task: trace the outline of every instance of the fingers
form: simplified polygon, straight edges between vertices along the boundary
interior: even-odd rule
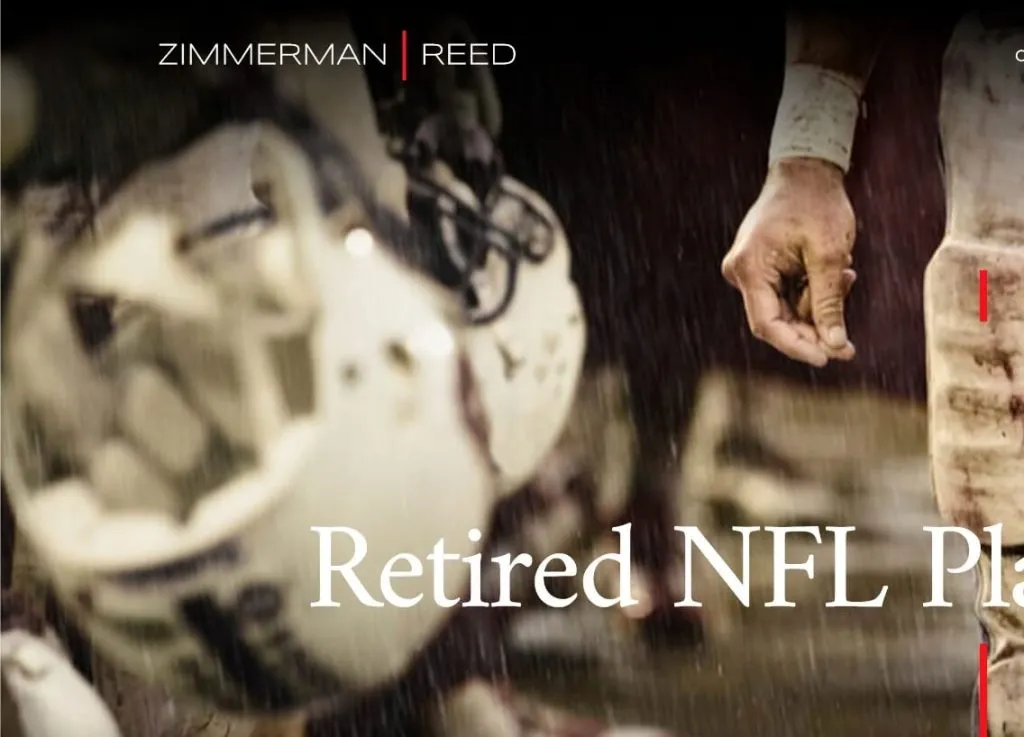
[[[788,308],[770,283],[765,282],[756,286],[741,285],[740,290],[742,294],[750,328],[755,337],[768,343],[788,357],[819,367],[827,365],[829,357],[823,346],[819,344],[817,335],[812,327],[795,321],[788,312]]]
[[[820,367],[827,364],[828,355],[819,343],[813,326],[795,321],[789,307],[777,292],[778,274],[773,277],[767,272],[751,267],[751,261],[734,248],[722,262],[722,274],[729,283],[740,291],[751,331],[755,337],[771,345],[787,357]]]
[[[751,327],[758,336],[786,354],[820,366],[830,358],[847,359],[854,357],[854,348],[848,338],[844,314],[844,301],[857,275],[851,270],[853,237],[856,227],[854,215],[840,178],[830,169],[826,176],[797,177],[780,169],[779,175],[771,178],[741,224],[731,249],[722,264],[723,276],[743,293]],[[794,282],[805,276],[804,284]]]
[[[813,322],[811,294],[809,289],[805,287],[800,295],[795,312],[797,319],[806,325],[818,339],[817,330],[812,327]],[[823,344],[830,359],[849,361],[855,357],[856,351],[852,342],[848,341],[842,348],[835,349]],[[849,268],[843,270],[842,281],[844,299],[848,297],[857,278],[856,272]]]
[[[852,360],[856,353],[854,345],[846,339],[837,349],[824,343],[812,321],[812,296],[809,288],[805,288],[796,307],[795,314],[781,297],[771,279],[751,273],[733,259],[727,258],[723,263],[722,271],[727,281],[741,292],[750,328],[755,337],[771,345],[788,357],[822,368],[830,360]],[[840,283],[842,299],[848,295],[857,277],[856,272],[845,267],[840,273]]]
[[[813,324],[813,318],[811,304],[811,295],[805,281],[802,286],[796,303],[795,314],[798,319],[809,324]],[[857,278],[856,272],[852,269],[845,269],[843,273],[843,284],[844,296],[848,297]]]
[[[844,303],[849,287],[850,278],[847,274],[850,258],[848,253],[836,252],[807,253],[807,267],[808,287],[812,317],[821,339],[828,348],[838,351],[844,349],[849,342],[844,318]]]
[[[857,279],[857,273],[851,268],[846,268],[843,272],[843,280],[844,296],[848,296]]]

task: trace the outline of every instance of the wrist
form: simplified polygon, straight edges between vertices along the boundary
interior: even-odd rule
[[[773,129],[769,154],[769,166],[788,159],[819,159],[831,163],[844,173],[849,170],[854,135],[860,108],[860,87],[855,80],[845,75],[810,64],[789,64],[786,68],[783,87]]]
[[[843,186],[845,172],[836,164],[821,158],[807,157],[790,157],[779,159],[771,164],[769,170],[769,178],[776,177],[791,181],[805,182],[815,186]]]

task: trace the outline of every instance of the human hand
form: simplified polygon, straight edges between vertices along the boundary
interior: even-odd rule
[[[844,188],[842,171],[830,163],[815,159],[791,159],[779,161],[771,168],[760,196],[747,213],[721,266],[724,278],[741,292],[752,333],[789,357],[821,368],[830,360],[851,360],[856,352],[848,337],[844,319],[844,301],[857,276],[851,268],[856,225],[853,209]]]

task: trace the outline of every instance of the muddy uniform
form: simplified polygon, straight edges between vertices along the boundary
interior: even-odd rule
[[[940,509],[950,523],[972,530],[985,544],[978,567],[977,611],[989,649],[988,727],[991,737],[1024,736],[1024,18],[967,18],[957,26],[944,58],[940,121],[946,178],[947,218],[945,239],[927,268],[925,284],[931,456],[935,491]],[[1002,524],[1001,541],[992,535],[990,526]],[[983,269],[988,281],[978,291]]]

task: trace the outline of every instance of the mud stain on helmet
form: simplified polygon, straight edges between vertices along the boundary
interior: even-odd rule
[[[497,345],[499,355],[502,361],[503,369],[503,374],[506,380],[512,381],[522,365],[523,361],[515,357],[507,346],[503,342],[498,342]]]
[[[465,355],[460,355],[458,363],[458,396],[464,421],[477,445],[488,460],[494,471],[500,470],[492,455],[490,445],[490,435],[491,425],[470,363]]]
[[[415,366],[415,360],[407,347],[398,342],[391,342],[386,346],[385,351],[388,361],[396,368],[405,373],[411,373]]]
[[[340,373],[343,382],[350,387],[354,387],[360,381],[361,375],[359,367],[353,363],[348,363],[341,368]]]

